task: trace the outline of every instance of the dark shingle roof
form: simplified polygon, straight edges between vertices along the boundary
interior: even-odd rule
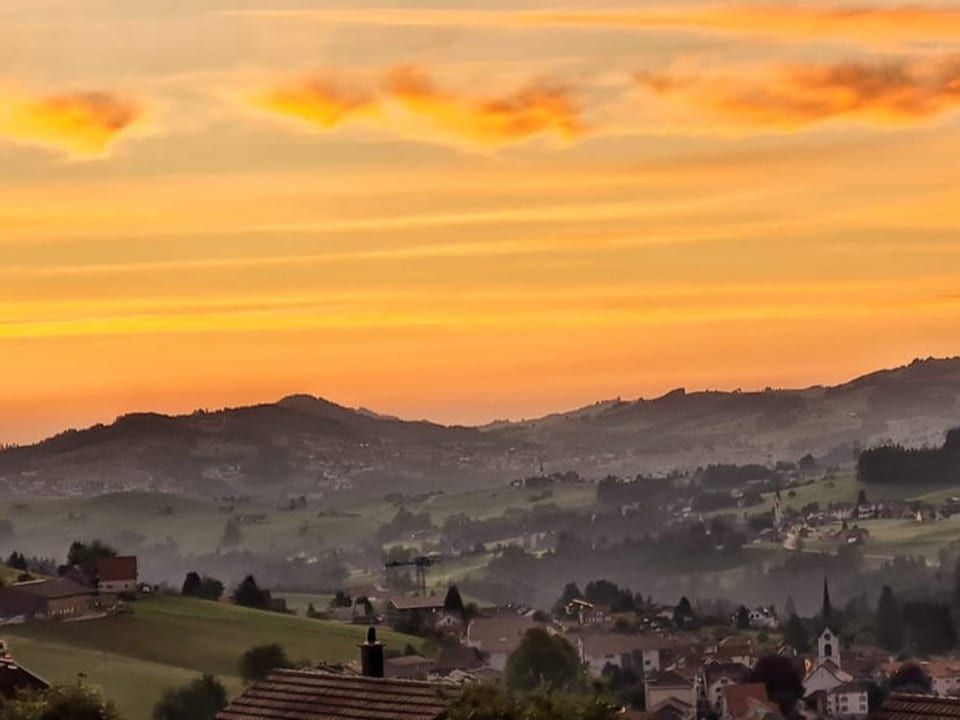
[[[96,594],[93,589],[62,578],[11,584],[10,589],[26,593],[32,596],[47,599],[54,599]]]
[[[917,695],[892,694],[884,702],[878,711],[871,716],[875,720],[922,720],[926,718],[933,718],[947,720],[957,720],[960,716],[960,699]]]
[[[13,699],[18,692],[29,690],[43,690],[50,686],[44,680],[16,664],[11,658],[0,655],[0,698]]]
[[[456,688],[425,682],[337,675],[314,671],[278,670],[270,674],[267,679],[254,685],[217,715],[217,720],[434,720],[443,714],[457,693]]]

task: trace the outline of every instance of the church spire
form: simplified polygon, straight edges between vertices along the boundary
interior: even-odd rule
[[[830,597],[828,581],[826,576],[824,576],[823,585],[823,595],[821,615],[824,625],[829,627],[832,617],[832,606]]]

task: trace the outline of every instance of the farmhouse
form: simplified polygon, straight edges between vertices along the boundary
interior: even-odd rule
[[[79,618],[90,615],[95,611],[96,590],[59,578],[23,582],[0,588],[0,624],[20,623],[38,619],[50,619],[59,620]]]
[[[457,689],[451,686],[427,682],[384,678],[384,646],[376,640],[375,630],[371,628],[366,642],[361,646],[362,674],[358,676],[306,670],[275,670],[264,680],[253,685],[217,715],[217,720],[288,720],[295,717],[299,720],[332,720],[343,718],[354,720],[379,720],[402,717],[406,720],[438,720],[457,696]]]
[[[136,556],[126,556],[123,557],[99,558],[96,563],[96,575],[100,592],[111,594],[131,594],[136,593],[138,584],[138,562]]]

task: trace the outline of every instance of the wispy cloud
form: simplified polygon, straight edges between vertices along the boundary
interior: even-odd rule
[[[113,143],[143,117],[142,108],[132,99],[106,92],[77,92],[11,100],[0,105],[0,134],[11,140],[36,144],[62,151],[77,157],[100,157],[106,154]]]
[[[728,71],[724,73],[648,73],[637,76],[641,86],[656,95],[683,100],[697,109],[704,121],[718,120],[731,122],[740,126],[792,129],[832,120],[845,118],[885,125],[904,125],[928,120],[960,106],[960,55],[936,60],[886,60],[875,62],[848,62],[825,65],[787,66],[758,73]],[[705,109],[711,117],[702,117]]]
[[[349,87],[323,76],[305,77],[256,95],[253,102],[258,108],[306,122],[315,129],[327,130],[351,121],[366,120],[392,131],[429,141],[483,148],[494,148],[526,141],[537,136],[550,136],[561,141],[572,141],[584,134],[586,127],[580,109],[569,90],[544,83],[535,83],[513,92],[487,97],[446,89],[436,84],[425,70],[410,65],[390,70],[383,80],[368,87]]]
[[[834,37],[874,40],[881,39],[955,40],[960,30],[960,8],[942,5],[911,5],[887,6],[866,4],[840,8],[825,4],[806,3],[794,5],[779,4],[703,5],[678,9],[666,6],[640,9],[602,8],[587,10],[516,10],[512,11],[420,8],[378,8],[366,10],[354,8],[336,8],[288,10],[267,9],[235,11],[229,14],[249,17],[310,19],[335,24],[443,27],[546,28],[557,27],[623,29],[673,29],[700,32],[718,32],[803,39]]]

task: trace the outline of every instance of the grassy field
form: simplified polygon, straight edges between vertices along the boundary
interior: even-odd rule
[[[159,597],[137,602],[132,613],[102,620],[78,623],[45,623],[4,628],[15,654],[30,668],[52,681],[71,681],[82,671],[124,710],[125,720],[148,720],[148,711],[166,688],[180,684],[204,671],[223,677],[234,691],[239,688],[235,670],[241,653],[255,645],[279,642],[293,661],[342,662],[355,660],[366,628],[255,611],[242,608],[175,597]],[[381,638],[388,646],[402,650],[409,642],[417,646],[419,640],[385,631]]]
[[[839,472],[835,475],[781,493],[784,506],[799,510],[803,506],[813,502],[818,502],[823,506],[833,503],[854,503],[862,489],[865,493],[869,501],[900,500],[913,500],[931,502],[938,502],[955,495],[960,495],[960,487],[945,487],[941,485],[870,485],[858,483],[853,469]],[[770,493],[764,496],[764,504],[750,509],[753,511],[768,510],[772,508],[774,494]]]

